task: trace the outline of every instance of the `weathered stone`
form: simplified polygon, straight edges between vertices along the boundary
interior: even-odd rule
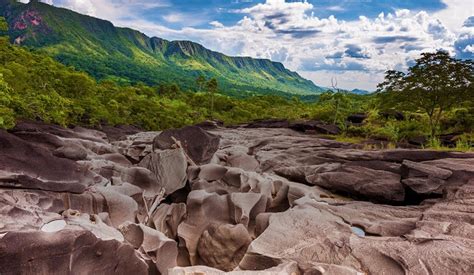
[[[148,169],[153,172],[157,179],[159,184],[165,189],[166,194],[170,194],[184,187],[187,179],[187,163],[186,158],[182,149],[175,149],[151,153],[142,160],[139,165]]]
[[[210,225],[203,233],[199,240],[197,249],[201,260],[205,265],[226,271],[230,271],[237,267],[252,240],[248,233],[248,232],[244,225],[240,224],[236,225],[226,224],[220,225]]]
[[[68,209],[62,213],[63,218],[67,225],[65,228],[68,229],[80,230],[84,230],[92,232],[97,238],[104,240],[117,240],[123,243],[124,239],[121,233],[116,229],[107,225],[98,215],[82,213],[76,210],[72,210]]]
[[[170,204],[172,205],[165,204],[161,204],[154,213],[152,219],[153,224],[156,229],[164,234],[169,238],[176,239],[179,224],[183,221],[186,215],[186,204],[182,203],[178,204]]]
[[[225,175],[228,170],[228,169],[222,166],[214,164],[208,164],[200,167],[200,171],[198,177],[201,179],[208,181],[216,181],[222,179]]]
[[[474,197],[474,154],[420,150],[361,150],[360,146],[328,140],[282,128],[215,128],[212,135],[221,136],[220,149],[212,156],[212,164],[189,167],[182,149],[157,150],[151,155],[153,140],[158,133],[137,133],[110,144],[101,132],[82,128],[70,129],[33,123],[22,124],[11,132],[0,133],[0,157],[0,174],[5,179],[21,173],[39,181],[29,185],[0,185],[0,273],[118,273],[157,274],[192,272],[206,272],[210,274],[383,274],[470,274],[474,273],[474,234],[472,209]],[[158,180],[156,170],[167,177],[176,191],[164,198],[162,186],[165,180]],[[205,264],[222,269],[198,266],[176,269],[177,264],[184,266]],[[72,189],[72,182],[82,185],[81,190]],[[30,159],[31,151],[42,163]],[[78,148],[87,154],[75,154]]]
[[[154,150],[158,149],[163,150],[172,149],[175,143],[174,139],[180,142],[188,156],[198,165],[209,163],[209,162],[218,148],[220,139],[219,137],[195,126],[188,126],[180,129],[168,130],[164,131],[155,138],[153,142],[153,146]]]
[[[43,147],[26,142],[4,131],[0,130],[0,186],[6,187],[30,189],[45,190],[60,192],[65,192],[80,193],[84,192],[87,186],[94,184],[94,179],[91,173],[73,161],[55,157]]]
[[[259,162],[255,159],[256,158],[245,153],[237,153],[231,155],[226,158],[226,162],[228,166],[240,168],[246,171],[255,171],[257,170],[259,166]]]
[[[410,178],[402,180],[402,182],[416,192],[420,194],[429,194],[434,192],[440,189],[440,187],[446,184],[446,181],[443,180],[438,178],[428,177],[430,178]]]
[[[416,173],[418,173],[419,174],[414,176],[418,176],[420,174],[423,176],[428,176],[444,180],[448,179],[453,173],[449,170],[444,169],[435,167],[436,166],[431,166],[426,164],[413,162],[414,161],[404,160],[402,164],[402,169],[404,173],[408,176],[410,176],[410,174],[409,174],[412,170]]]
[[[140,259],[133,247],[115,240],[104,241],[97,238],[90,232],[86,231],[68,230],[64,230],[53,233],[39,232],[11,232],[0,238],[0,274],[68,274],[72,272],[76,274],[115,274],[118,270],[123,274],[148,274],[148,267],[144,260]]]
[[[405,191],[400,181],[400,175],[389,172],[354,166],[340,166],[342,167],[333,171],[319,173],[318,170],[317,172],[306,177],[307,181],[311,183],[328,189],[373,199],[389,201],[403,201],[405,197]]]
[[[160,274],[168,274],[168,269],[173,268],[177,266],[177,260],[178,252],[177,243],[173,240],[166,237],[163,233],[141,224],[125,223],[119,228],[125,238],[134,248],[139,250],[152,260]]]

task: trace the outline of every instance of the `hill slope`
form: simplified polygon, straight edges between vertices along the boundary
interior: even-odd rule
[[[9,24],[9,35],[13,43],[33,48],[39,49],[63,63],[87,72],[98,79],[112,79],[122,82],[154,84],[176,82],[188,89],[194,85],[194,81],[198,75],[203,74],[209,77],[215,77],[219,80],[222,89],[227,93],[240,96],[248,93],[292,95],[307,95],[322,92],[322,89],[297,74],[286,69],[282,64],[264,59],[255,59],[247,57],[231,57],[207,49],[201,45],[190,41],[169,41],[155,37],[151,38],[136,30],[115,27],[111,22],[84,15],[65,9],[55,7],[35,1],[25,4],[7,0],[0,0],[0,14],[5,16]]]

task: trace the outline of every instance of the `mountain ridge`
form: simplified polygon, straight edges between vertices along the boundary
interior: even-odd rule
[[[202,73],[207,77],[216,77],[226,93],[239,96],[250,94],[274,94],[290,96],[295,95],[314,95],[322,92],[322,89],[309,80],[302,78],[298,73],[286,69],[282,63],[264,59],[258,59],[244,56],[233,57],[206,48],[198,43],[185,40],[170,41],[159,37],[150,37],[138,30],[115,26],[109,21],[77,13],[67,9],[52,6],[35,1],[26,4],[5,0],[0,0],[0,11],[7,19],[10,29],[9,34],[12,42],[44,52],[61,62],[87,72],[97,79],[112,79],[120,82],[131,83],[143,82],[150,85],[172,82],[176,82],[189,89],[193,86],[195,78]]]

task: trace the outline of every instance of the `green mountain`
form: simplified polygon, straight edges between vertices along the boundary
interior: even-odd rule
[[[195,87],[195,79],[200,75],[217,78],[222,91],[230,95],[241,96],[252,94],[302,95],[305,96],[317,94],[324,90],[310,81],[287,69],[282,64],[265,59],[256,59],[248,57],[232,57],[207,49],[201,45],[190,41],[170,41],[155,37],[149,37],[138,31],[127,28],[115,27],[111,22],[84,15],[65,9],[55,7],[35,1],[25,4],[9,0],[0,0],[0,14],[5,17],[9,25],[9,36],[13,43],[31,48],[46,53],[62,63],[91,74],[98,80],[109,79],[125,83],[134,83],[141,82],[151,85],[166,83],[178,83],[184,88]]]

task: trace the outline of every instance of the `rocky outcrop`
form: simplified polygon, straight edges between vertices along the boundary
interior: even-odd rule
[[[180,148],[176,149],[166,150],[158,152],[154,152],[146,156],[139,164],[140,166],[152,171],[160,185],[168,195],[184,187],[186,183],[187,169],[188,164],[185,155],[184,150]]]
[[[148,266],[145,261],[141,259],[133,247],[115,240],[104,241],[97,238],[90,231],[62,230],[54,233],[44,232],[9,232],[0,239],[0,273],[5,274],[88,274],[92,273],[105,274],[113,274],[119,270],[124,274],[148,274]]]
[[[163,150],[172,149],[174,144],[179,141],[187,154],[196,164],[205,164],[209,162],[218,148],[219,144],[219,138],[218,136],[205,131],[201,128],[196,126],[188,126],[183,128],[164,131],[153,140],[153,148],[155,149]]]
[[[195,126],[176,130],[140,133],[108,129],[109,134],[82,128],[67,129],[51,125],[23,122],[10,132],[0,131],[0,274],[32,273],[119,274],[380,274],[474,274],[473,206],[474,202],[474,154],[420,150],[406,150],[364,151],[353,145],[319,138],[310,134],[314,125],[298,125],[298,131],[285,128],[227,128],[214,127],[208,132]]]

